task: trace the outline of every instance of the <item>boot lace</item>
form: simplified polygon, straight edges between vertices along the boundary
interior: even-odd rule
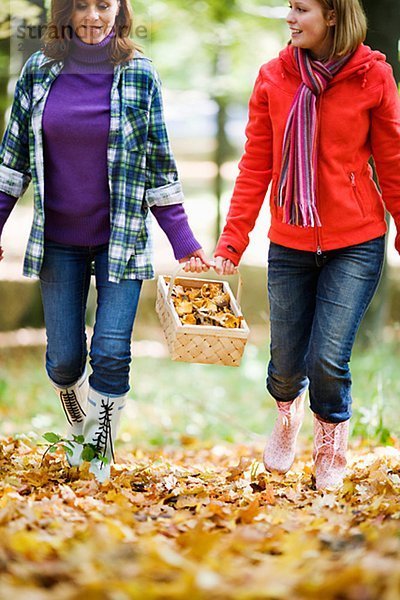
[[[320,421],[320,427],[315,444],[316,448],[316,453],[315,460],[317,460],[320,453],[324,451],[327,448],[332,448],[333,450],[330,461],[329,468],[333,466],[337,449],[337,436],[334,434],[339,433],[339,424],[324,423]]]
[[[112,460],[115,461],[111,424],[112,414],[115,403],[113,402],[101,399],[101,408],[99,412],[99,425],[94,437],[94,444],[98,452],[104,457],[106,457],[107,450],[109,445]],[[103,468],[104,464],[102,461],[100,468]]]
[[[278,405],[279,414],[281,418],[284,427],[289,428],[291,425],[296,413],[292,409],[293,405],[294,407],[295,400],[291,402],[279,402]]]
[[[81,406],[77,398],[74,390],[70,390],[66,389],[65,391],[60,391],[60,398],[68,421],[71,426],[75,423],[81,423],[86,415]]]

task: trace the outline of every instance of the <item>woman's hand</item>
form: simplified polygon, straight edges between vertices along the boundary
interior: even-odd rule
[[[212,264],[206,257],[202,247],[194,252],[190,255],[179,260],[179,263],[186,263],[184,267],[184,271],[189,272],[195,272],[199,273],[203,272],[208,271]]]
[[[230,259],[226,259],[220,256],[216,256],[215,259],[215,263],[214,268],[217,274],[222,275],[231,275],[235,273],[236,273],[237,268],[234,264]]]
[[[0,246],[0,261],[2,261],[4,257],[4,252],[2,246]]]

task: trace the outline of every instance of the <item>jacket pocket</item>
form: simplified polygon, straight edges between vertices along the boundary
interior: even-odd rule
[[[357,203],[361,213],[364,218],[367,214],[366,199],[363,195],[360,184],[360,178],[358,177],[356,172],[352,171],[348,173],[348,174],[352,189],[353,193],[353,197],[354,197]]]
[[[276,218],[278,215],[278,182],[278,174],[274,173],[272,177],[270,192],[270,206],[271,214],[275,216]]]
[[[139,152],[145,150],[148,135],[149,115],[148,111],[138,108],[135,106],[127,105],[125,108],[125,112],[123,116],[123,134],[125,147],[130,151],[135,151]]]

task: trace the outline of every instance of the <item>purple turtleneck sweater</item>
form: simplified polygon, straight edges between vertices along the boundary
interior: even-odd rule
[[[45,235],[47,239],[63,244],[91,246],[107,243],[110,235],[110,201],[107,171],[107,148],[110,118],[110,95],[113,78],[113,67],[108,58],[108,46],[111,35],[98,44],[88,45],[75,36],[63,69],[52,85],[46,103],[43,118],[45,193]],[[200,248],[191,230],[182,204],[159,207],[155,206],[151,209],[159,224],[168,237],[177,260],[186,256]],[[0,233],[17,199],[0,191]]]
[[[45,238],[59,243],[86,246],[108,243],[110,233],[110,201],[107,171],[107,148],[110,120],[110,95],[113,78],[113,66],[108,59],[109,37],[95,45],[85,44],[75,36],[63,69],[52,85],[46,103],[43,116],[45,180]]]

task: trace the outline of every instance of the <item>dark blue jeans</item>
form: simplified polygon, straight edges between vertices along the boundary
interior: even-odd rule
[[[295,250],[271,243],[268,261],[268,289],[270,309],[271,341],[271,358],[268,366],[267,389],[277,401],[291,401],[309,387],[310,405],[312,411],[329,422],[341,422],[351,417],[351,377],[349,363],[357,330],[378,285],[384,258],[384,236],[358,245],[327,252],[320,256],[315,253]]]
[[[85,321],[87,302],[93,262],[97,294],[97,303],[94,329],[90,351],[90,362],[92,370],[89,380],[90,385],[99,392],[117,396],[125,394],[129,389],[129,371],[131,359],[131,338],[142,282],[138,280],[123,280],[118,284],[108,282],[108,245],[90,247],[72,246],[46,241],[43,266],[40,275],[41,290],[47,336],[46,368],[50,379],[60,386],[67,386],[76,382],[82,376],[87,360],[87,343]]]

